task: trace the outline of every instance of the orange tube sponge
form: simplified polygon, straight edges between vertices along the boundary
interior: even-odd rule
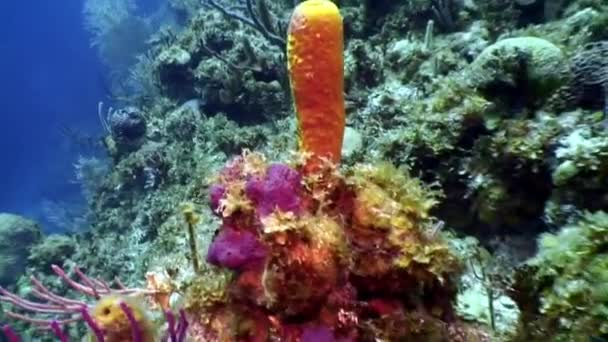
[[[336,5],[328,0],[306,0],[298,5],[293,12],[288,31],[287,51],[290,80],[298,122],[299,147],[301,151],[312,154],[305,167],[310,170],[318,167],[322,157],[338,164],[340,160],[345,123],[345,114],[343,89],[344,85],[343,64],[343,31],[342,18]]]

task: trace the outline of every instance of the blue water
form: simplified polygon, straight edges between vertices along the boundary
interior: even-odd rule
[[[0,47],[0,153],[0,212],[13,212],[43,220],[40,205],[44,199],[55,201],[81,201],[79,186],[70,182],[73,178],[73,164],[80,151],[61,134],[60,125],[66,125],[92,135],[102,131],[97,118],[97,102],[105,99],[104,69],[97,57],[96,51],[89,46],[90,37],[83,27],[82,10],[82,1],[73,0],[57,1],[7,1],[0,1],[0,27],[1,37]]]

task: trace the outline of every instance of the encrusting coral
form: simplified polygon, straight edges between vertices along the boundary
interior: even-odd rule
[[[216,305],[203,305],[187,312],[192,316],[215,317],[200,329],[200,336],[223,336],[229,340],[256,340],[253,336],[263,336],[262,341],[272,337],[284,341],[304,341],[307,335],[327,334],[331,340],[366,341],[375,336],[386,336],[390,339],[421,338],[430,341],[443,341],[457,331],[468,341],[485,340],[483,334],[458,322],[452,310],[452,302],[456,293],[454,280],[459,274],[460,264],[439,235],[426,232],[429,222],[428,211],[434,203],[434,192],[400,170],[387,164],[356,166],[344,176],[331,164],[312,174],[304,171],[303,164],[260,163],[264,158],[251,152],[233,159],[221,173],[211,192],[211,206],[223,223],[209,249],[207,259],[210,264],[233,271],[234,277],[228,284],[227,299]],[[227,327],[235,327],[231,336],[226,336]]]

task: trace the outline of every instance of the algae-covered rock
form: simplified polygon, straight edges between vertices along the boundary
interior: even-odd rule
[[[564,67],[566,60],[561,49],[549,41],[534,37],[518,37],[500,40],[486,48],[472,63],[470,71],[470,79],[471,85],[480,89],[483,93],[492,97],[514,97],[507,102],[519,102],[519,104],[526,104],[542,100],[551,94],[564,83]]]
[[[472,237],[460,238],[452,237],[449,241],[451,250],[455,252],[465,265],[459,284],[459,292],[456,299],[455,308],[459,317],[466,321],[476,322],[493,330],[497,341],[504,341],[500,337],[509,335],[515,327],[519,317],[519,311],[513,300],[506,294],[501,286],[501,278],[510,272],[509,265],[498,255],[498,251],[491,253],[480,245],[479,241]]]
[[[192,58],[190,53],[178,46],[172,46],[161,52],[155,61],[159,79],[165,91],[170,96],[179,97],[192,95],[187,91],[191,90],[191,85],[193,81],[192,69]]]
[[[188,141],[193,139],[196,133],[197,128],[197,124],[203,116],[200,109],[201,101],[193,99],[186,102],[176,109],[167,114],[166,118],[162,121],[169,136],[181,141]]]
[[[42,235],[40,228],[37,223],[17,215],[6,213],[0,213],[0,285],[6,285],[12,283],[18,278],[25,268],[27,259],[31,246],[40,241]]]
[[[606,249],[608,245],[608,214],[599,211],[585,214],[579,221],[564,227],[557,233],[546,233],[541,236],[538,243],[539,251],[536,257],[529,261],[527,267],[522,269],[516,277],[513,296],[523,313],[520,322],[519,340],[535,341],[541,338],[553,341],[588,341],[591,336],[608,337],[608,260]]]
[[[47,237],[40,243],[32,247],[29,257],[29,263],[38,269],[43,270],[50,270],[52,264],[56,264],[61,265],[68,258],[76,252],[76,241],[65,235],[54,234]]]
[[[559,146],[555,151],[555,157],[559,163],[553,172],[552,176],[554,183],[559,186],[563,185],[582,172],[588,176],[594,172],[600,170],[608,164],[608,138],[601,132],[595,132],[587,127],[583,126],[574,130],[559,140]]]

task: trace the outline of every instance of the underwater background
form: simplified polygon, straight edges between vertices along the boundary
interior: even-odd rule
[[[608,334],[608,5],[604,0],[75,0],[35,4],[4,1],[0,6],[2,33],[0,143],[2,150],[0,209],[0,341],[303,341],[606,341]]]
[[[81,201],[79,187],[69,182],[73,174],[72,167],[74,156],[80,152],[73,146],[67,146],[60,129],[64,126],[79,127],[82,131],[95,132],[99,130],[95,114],[96,103],[106,95],[103,86],[103,68],[94,50],[89,47],[89,34],[82,28],[82,3],[71,1],[59,6],[46,2],[34,5],[28,3],[7,1],[1,4],[2,19],[0,23],[4,37],[2,45],[2,102],[3,114],[1,120],[2,132],[0,136],[3,155],[1,203],[2,211],[12,212],[43,219],[40,208],[43,200],[65,201]]]

